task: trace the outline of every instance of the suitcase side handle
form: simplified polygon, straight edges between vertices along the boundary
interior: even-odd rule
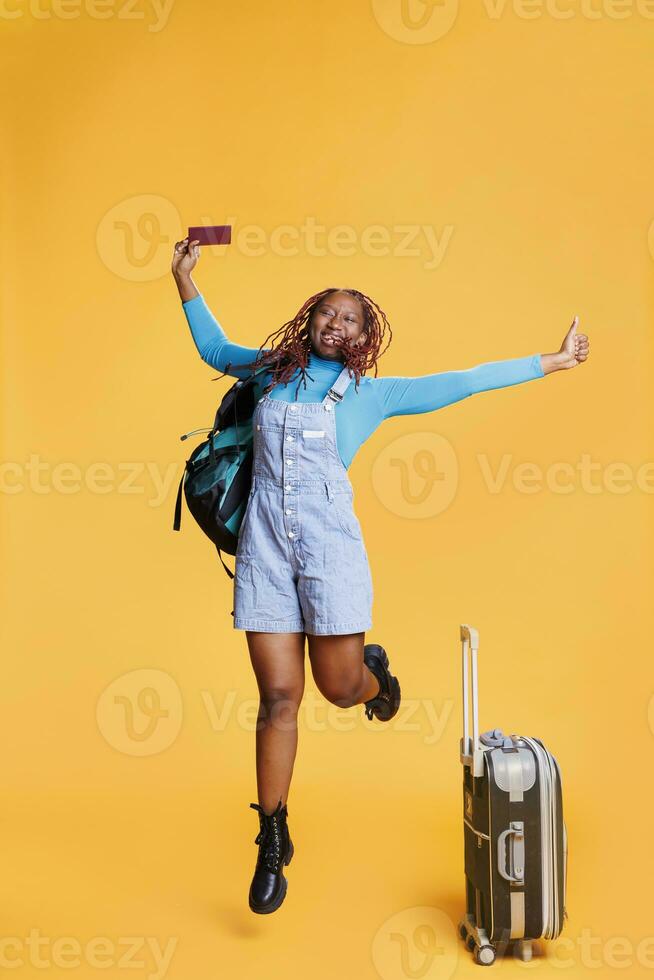
[[[524,883],[525,848],[524,843],[524,821],[512,821],[509,828],[502,831],[498,837],[497,846],[497,866],[499,874],[507,881],[514,883]],[[510,858],[511,871],[507,867],[507,841],[509,842]]]
[[[463,736],[461,742],[460,758],[463,764],[471,767],[473,776],[481,776],[483,772],[483,750],[480,743],[479,734],[478,707],[478,684],[477,657],[479,645],[479,635],[477,630],[467,624],[460,624],[460,637],[462,645],[462,683],[463,705]],[[472,738],[470,734],[470,707],[472,714]]]

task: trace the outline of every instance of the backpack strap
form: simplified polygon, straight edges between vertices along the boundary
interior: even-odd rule
[[[349,367],[345,366],[342,370],[334,383],[330,388],[324,398],[321,404],[326,405],[330,402],[339,403],[342,399],[353,378],[349,371]]]
[[[186,466],[185,466],[179,485],[176,499],[174,515],[173,530],[179,531],[181,526],[182,504],[182,493],[184,481],[186,474]]]
[[[221,549],[216,545],[217,552],[221,562],[224,568],[230,579],[234,579],[234,573],[229,569],[224,560],[222,556]]]

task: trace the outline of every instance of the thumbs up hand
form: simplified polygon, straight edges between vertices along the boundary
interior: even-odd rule
[[[565,336],[558,352],[541,356],[543,368],[545,374],[555,371],[573,368],[585,362],[589,355],[589,344],[588,335],[577,333],[579,317],[575,316],[573,321]]]
[[[579,321],[579,317],[575,316],[571,326],[565,336],[560,349],[560,353],[565,355],[565,362],[562,358],[562,367],[567,368],[572,368],[585,361],[589,354],[589,343],[587,334],[577,334],[577,329]]]

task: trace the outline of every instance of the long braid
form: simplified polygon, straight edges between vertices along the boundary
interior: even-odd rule
[[[377,361],[388,347],[392,339],[392,331],[385,313],[374,301],[358,290],[330,287],[310,297],[292,319],[273,332],[264,340],[254,361],[249,365],[253,370],[269,365],[273,379],[264,389],[264,393],[270,391],[275,385],[287,383],[299,368],[300,374],[295,396],[297,400],[300,384],[306,388],[307,369],[310,352],[309,322],[314,311],[325,298],[335,292],[343,292],[355,297],[361,304],[364,314],[364,329],[367,341],[359,345],[345,343],[340,349],[345,364],[354,375],[357,389],[362,375],[372,368],[377,377]],[[270,347],[263,350],[268,341],[272,341]],[[388,332],[386,344],[381,346]]]

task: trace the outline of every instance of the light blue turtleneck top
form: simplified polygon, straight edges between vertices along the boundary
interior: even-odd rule
[[[361,377],[358,391],[353,381],[349,386],[335,414],[337,445],[342,462],[347,470],[359,448],[385,419],[400,415],[420,414],[436,410],[480,392],[505,387],[544,377],[540,353],[519,358],[485,363],[468,369],[443,372],[415,377]],[[193,339],[201,358],[212,367],[223,373],[229,363],[228,375],[238,378],[248,377],[252,370],[242,366],[256,359],[259,350],[231,342],[200,294],[182,304]],[[320,402],[342,370],[343,361],[322,358],[311,351],[307,369],[306,388],[300,383],[298,392],[299,368],[287,385],[277,384],[268,395],[281,401]],[[271,379],[270,372],[263,372],[257,380],[260,392]]]

